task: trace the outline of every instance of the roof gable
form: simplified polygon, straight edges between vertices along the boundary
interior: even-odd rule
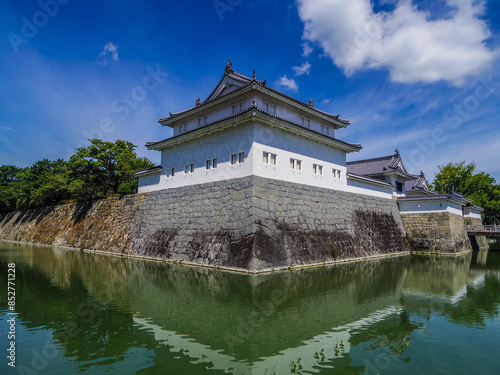
[[[266,80],[260,81],[256,79],[254,69],[252,78],[247,77],[233,70],[230,60],[226,66],[224,74],[215,88],[210,94],[201,104],[198,99],[196,106],[179,112],[173,113],[169,112],[169,117],[159,118],[158,122],[163,125],[173,127],[173,122],[219,104],[228,98],[232,98],[236,95],[244,94],[250,90],[255,89],[267,95],[275,97],[293,106],[309,113],[310,115],[315,116],[333,125],[336,129],[340,128],[344,128],[350,124],[349,120],[340,119],[338,115],[333,115],[315,108],[311,99],[309,105],[303,102],[287,95],[281,92],[266,86]]]
[[[357,161],[347,162],[347,171],[354,174],[365,176],[371,176],[384,175],[398,173],[416,178],[416,176],[409,174],[404,167],[400,153],[396,150],[395,154],[377,158],[361,160]]]
[[[234,91],[246,86],[252,82],[252,79],[235,72],[230,72],[226,71],[222,78],[216,87],[209,96],[204,102],[205,103],[215,100],[220,97]]]

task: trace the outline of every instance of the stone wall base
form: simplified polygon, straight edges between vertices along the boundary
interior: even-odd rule
[[[472,247],[467,234],[463,217],[447,212],[441,212],[439,213],[422,213],[402,214],[402,218],[407,234],[411,250],[415,252],[420,252],[427,253],[431,252],[440,253],[460,253],[472,251]]]
[[[97,250],[115,254],[159,259],[175,262],[256,272],[267,270],[326,264],[339,261],[407,253],[409,248],[400,214],[395,201],[251,176],[244,178],[216,182],[92,202],[11,213],[0,217],[0,239],[69,247],[85,250]]]

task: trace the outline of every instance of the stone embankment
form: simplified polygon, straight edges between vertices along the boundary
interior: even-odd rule
[[[408,253],[409,249],[403,222],[396,204],[390,200],[347,193],[251,176],[243,178],[104,200],[12,213],[0,216],[0,239],[107,252],[119,255],[138,256],[175,262],[251,272],[259,272],[365,258]]]

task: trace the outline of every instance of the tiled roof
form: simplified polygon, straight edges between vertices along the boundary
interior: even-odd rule
[[[420,191],[425,190],[423,191],[428,191],[428,188],[426,180],[424,175],[422,173],[418,178],[408,181],[405,182],[405,190],[406,192],[415,191]]]
[[[425,201],[444,200],[451,199],[451,196],[446,194],[433,194],[429,195],[421,195],[417,196],[401,197],[397,198],[397,202],[402,202],[421,201]]]
[[[409,174],[404,167],[399,152],[395,153],[397,154],[377,158],[369,159],[347,162],[347,171],[354,174],[365,176],[375,176],[389,174],[399,172],[409,177],[417,178],[419,176]]]
[[[134,174],[134,177],[138,177],[144,175],[154,173],[159,173],[164,168],[160,165],[159,165],[143,170],[139,171]]]

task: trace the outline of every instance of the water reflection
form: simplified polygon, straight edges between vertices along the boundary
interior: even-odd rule
[[[78,371],[131,370],[143,374],[158,373],[189,374],[206,372],[244,374],[322,373],[371,371],[370,366],[376,366],[375,355],[383,348],[386,356],[395,356],[402,364],[410,358],[406,353],[412,344],[414,333],[424,328],[425,323],[411,317],[415,314],[428,319],[432,314],[439,314],[455,324],[484,326],[486,320],[497,317],[500,294],[499,265],[491,262],[491,255],[483,253],[454,258],[415,258],[405,257],[348,264],[333,267],[256,276],[250,276],[144,261],[98,256],[49,248],[2,245],[0,268],[5,271],[7,262],[17,262],[17,279],[22,281],[22,288],[18,290],[16,310],[28,330],[50,330],[66,366],[77,366]],[[3,289],[0,295],[5,302],[6,293]]]

